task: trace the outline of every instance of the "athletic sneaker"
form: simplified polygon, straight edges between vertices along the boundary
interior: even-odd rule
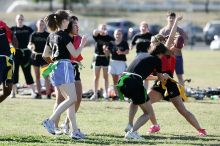
[[[31,95],[33,97],[31,98],[38,99],[42,99],[42,96],[40,94],[36,93]]]
[[[84,139],[85,138],[85,134],[84,134],[79,130],[81,129],[78,129],[76,130],[72,132],[71,131],[70,137],[73,139]]]
[[[198,130],[199,134],[197,134],[201,137],[207,136],[207,133],[205,129],[200,129]]]
[[[160,126],[158,125],[153,125],[148,129],[147,133],[149,134],[153,134],[160,131]]]
[[[48,119],[47,119],[43,121],[42,124],[47,130],[48,132],[54,135],[55,134],[55,130],[54,123],[52,120]]]
[[[11,98],[16,98],[16,97],[15,93],[11,92],[12,93],[8,96]]]
[[[69,126],[65,123],[64,122],[61,126],[62,129],[64,134],[68,135],[69,133]]]
[[[55,130],[55,135],[62,135],[64,133],[59,129],[61,128],[55,128],[54,132]]]
[[[130,131],[133,127],[129,124],[128,124],[124,131],[126,132]]]
[[[125,139],[128,139],[126,140],[131,139],[143,139],[136,131],[134,132],[128,131],[125,135]]]
[[[40,94],[33,92],[32,91],[31,96],[32,98],[37,99],[39,99],[36,97]]]

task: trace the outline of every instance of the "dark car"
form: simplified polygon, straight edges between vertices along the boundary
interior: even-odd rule
[[[115,30],[117,29],[121,29],[123,33],[123,39],[126,40],[128,39],[128,30],[136,26],[133,22],[126,20],[113,20],[115,21],[110,21],[106,22],[107,30],[109,35],[112,36],[113,36]]]
[[[217,35],[219,36],[220,34],[220,21],[210,21],[212,22],[208,22],[206,25],[203,30],[204,34],[204,37],[205,43],[209,45],[210,44],[213,39],[214,41],[214,36]]]
[[[186,43],[193,45],[197,42],[200,42],[204,40],[203,28],[195,24],[191,23],[186,23],[182,25],[181,26],[181,27],[187,35],[188,39],[187,41],[189,41]]]

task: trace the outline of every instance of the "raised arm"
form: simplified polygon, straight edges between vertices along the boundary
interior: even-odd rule
[[[172,28],[168,38],[165,44],[165,45],[168,49],[171,48],[172,44],[174,40],[175,34],[176,34],[178,21],[182,20],[183,17],[182,16],[178,16],[175,20],[175,21]]]

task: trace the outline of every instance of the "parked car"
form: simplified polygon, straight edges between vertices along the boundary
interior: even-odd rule
[[[207,23],[203,30],[204,34],[204,37],[205,43],[209,45],[210,44],[213,39],[214,41],[214,36],[216,35],[220,36],[220,21],[211,21]]]
[[[112,36],[113,36],[113,34],[115,30],[115,29],[119,29],[120,28],[122,30],[123,34],[123,39],[127,40],[128,38],[128,30],[131,29],[136,26],[134,23],[128,20],[124,20],[122,19],[120,20],[115,20],[106,22],[107,30],[109,35]]]
[[[216,35],[215,34],[214,39],[215,40],[211,41],[210,45],[210,49],[213,50],[220,50],[220,36]]]
[[[186,23],[180,26],[184,31],[187,35],[188,39],[188,42],[186,43],[193,45],[194,45],[195,42],[200,42],[204,40],[203,28],[202,27],[192,23]]]

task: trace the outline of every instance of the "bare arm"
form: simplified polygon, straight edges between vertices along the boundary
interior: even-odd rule
[[[170,33],[168,38],[165,44],[165,45],[168,49],[171,48],[174,38],[175,35],[177,30],[177,25],[178,21],[179,21],[184,17],[180,16],[176,18]]]
[[[87,41],[87,37],[86,36],[82,36],[81,44],[80,45],[78,49],[75,49],[75,48],[72,43],[73,42],[68,43],[67,46],[66,46],[71,55],[75,58],[79,56]]]
[[[157,73],[158,80],[162,82],[164,82],[168,79],[161,73]]]
[[[29,42],[27,47],[29,48],[27,49],[34,50],[35,45],[31,42]]]
[[[109,56],[110,54],[110,53],[109,49],[107,45],[103,45],[103,51],[106,56]]]
[[[44,49],[44,51],[42,55],[43,58],[48,64],[53,63],[52,59],[50,58],[52,53],[52,51],[50,47],[51,46],[46,45]]]
[[[146,78],[148,80],[158,80],[158,76],[151,75]]]
[[[97,35],[104,32],[101,30],[95,29],[93,32],[93,36],[99,36]]]

